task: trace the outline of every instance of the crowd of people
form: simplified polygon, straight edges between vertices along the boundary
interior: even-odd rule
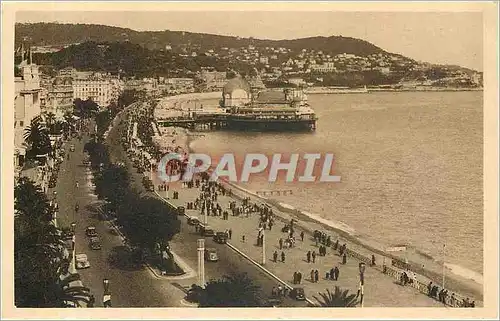
[[[249,198],[244,198],[239,202],[232,200],[226,207],[221,205],[219,196],[232,196],[232,191],[220,183],[210,180],[210,175],[201,172],[200,178],[195,179],[192,183],[184,186],[188,188],[196,187],[200,189],[200,194],[193,202],[188,203],[188,209],[200,210],[201,215],[218,216],[227,221],[230,215],[234,217],[243,217],[258,216],[257,232],[255,236],[256,240],[254,244],[260,247],[264,246],[265,230],[271,231],[276,223],[275,215],[269,206],[252,203]],[[305,262],[312,264],[317,264],[318,257],[326,256],[330,249],[340,257],[342,266],[347,264],[348,249],[346,243],[340,244],[338,239],[334,242],[330,236],[320,231],[314,231],[313,236],[317,249],[308,250],[305,255]],[[272,258],[273,263],[286,263],[287,250],[295,247],[297,240],[295,236],[296,220],[292,219],[284,225],[280,231],[285,235],[277,240],[278,250],[273,251]],[[475,302],[468,299],[458,300],[453,293],[449,295],[448,290],[440,289],[433,285],[429,288],[429,296],[452,306],[475,307]],[[339,279],[340,270],[337,265],[325,271],[324,280],[335,281]],[[415,282],[414,273],[408,270],[400,274],[400,284],[405,285]],[[315,283],[319,282],[320,270],[315,268],[310,270],[310,282]],[[292,280],[292,284],[300,284],[303,280],[303,275],[301,271],[294,271]],[[281,286],[272,289],[278,295],[285,293],[287,289]],[[377,265],[373,254],[367,263],[373,266]],[[302,230],[299,235],[299,241],[304,242],[305,234]],[[230,240],[232,236],[232,229],[226,229],[226,234]],[[246,241],[246,235],[240,235],[242,243]]]

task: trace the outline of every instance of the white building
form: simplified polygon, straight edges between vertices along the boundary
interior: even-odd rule
[[[72,111],[73,107],[73,100],[74,94],[72,82],[72,78],[68,77],[64,77],[58,76],[54,80],[50,86],[49,85],[47,96],[45,102],[44,111],[53,113],[58,119],[62,119],[64,114],[69,111]]]
[[[117,100],[123,89],[123,87],[119,78],[109,75],[105,75],[98,73],[78,72],[72,82],[73,90],[73,98],[85,100],[89,98],[96,102],[101,107],[107,107],[112,102]]]
[[[23,61],[19,66],[21,73],[19,76],[15,77],[14,126],[14,138],[15,156],[14,161],[15,167],[22,166],[26,152],[26,148],[23,137],[25,129],[29,126],[32,119],[41,114],[40,97],[41,88],[40,87],[40,76],[38,66],[32,63],[28,64],[27,61]]]

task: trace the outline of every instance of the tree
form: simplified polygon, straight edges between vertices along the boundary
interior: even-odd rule
[[[348,294],[349,290],[342,291],[340,287],[335,286],[335,290],[333,294],[328,288],[326,293],[319,293],[320,298],[313,296],[314,299],[318,301],[318,305],[321,307],[355,307],[358,303],[357,299],[355,294]]]
[[[96,193],[100,199],[105,199],[109,204],[109,208],[115,212],[118,207],[122,206],[129,193],[129,185],[130,179],[127,171],[124,167],[111,164],[106,168],[96,174],[94,178],[94,182],[96,186]]]
[[[79,274],[68,274],[70,275],[65,275],[63,279],[58,282],[54,287],[54,300],[53,305],[56,307],[68,307],[73,305],[77,307],[82,307],[82,302],[88,303],[91,294],[90,289],[81,285],[80,276]],[[71,283],[77,283],[76,285]]]
[[[55,114],[51,112],[47,112],[49,113],[45,113],[44,116],[45,121],[48,128],[51,133],[54,131],[54,126],[56,122],[55,121]]]
[[[196,285],[192,286],[187,296],[187,299],[193,302],[198,302],[200,307],[258,307],[263,306],[263,301],[260,295],[260,287],[254,284],[252,280],[244,273],[240,273],[232,276],[224,276],[222,279],[209,281],[204,289]]]
[[[52,149],[48,132],[47,128],[44,125],[40,116],[35,116],[31,121],[30,125],[25,129],[24,136],[25,141],[29,147],[29,153],[30,157],[34,157],[37,155],[42,155],[50,153]]]
[[[21,178],[16,184],[14,192],[15,199],[14,206],[15,211],[14,222],[14,250],[15,304],[19,307],[37,307],[54,305],[53,287],[57,282],[64,256],[63,249],[63,244],[60,231],[51,223],[54,216],[54,210],[50,205],[46,196],[32,181],[26,178]]]
[[[134,89],[127,89],[122,92],[118,98],[117,102],[118,108],[122,109],[128,106],[137,101],[145,99],[146,95],[145,91],[141,91]]]
[[[140,247],[154,251],[158,243],[163,248],[180,230],[180,223],[176,213],[163,202],[155,198],[146,197],[142,198],[137,195],[131,195],[129,194],[120,208],[118,215],[118,222],[123,228],[128,237],[129,241],[133,244]]]
[[[90,118],[96,114],[99,110],[99,106],[93,100],[89,98],[86,100],[82,100],[78,98],[74,100],[73,105],[73,113],[74,115],[85,119]]]

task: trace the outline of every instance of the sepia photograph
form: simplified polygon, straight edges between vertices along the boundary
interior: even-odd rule
[[[147,312],[161,318],[305,318],[372,317],[439,317],[498,318],[498,5],[495,1],[434,3],[388,2],[259,3],[213,2],[98,2],[52,3],[2,2],[2,82],[2,281],[3,306],[9,306],[9,317],[38,318],[69,316],[73,318],[146,318]]]

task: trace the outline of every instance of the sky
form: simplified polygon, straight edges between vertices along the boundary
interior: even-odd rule
[[[35,12],[19,11],[16,15],[16,22],[49,22],[99,24],[122,27],[142,31],[175,30],[266,39],[291,39],[315,36],[327,36],[338,35],[363,39],[372,43],[389,52],[398,53],[417,60],[433,63],[446,64],[454,64],[482,71],[483,67],[483,20],[481,12],[381,12],[297,11],[160,11],[153,12],[147,11],[78,11],[39,11]]]

